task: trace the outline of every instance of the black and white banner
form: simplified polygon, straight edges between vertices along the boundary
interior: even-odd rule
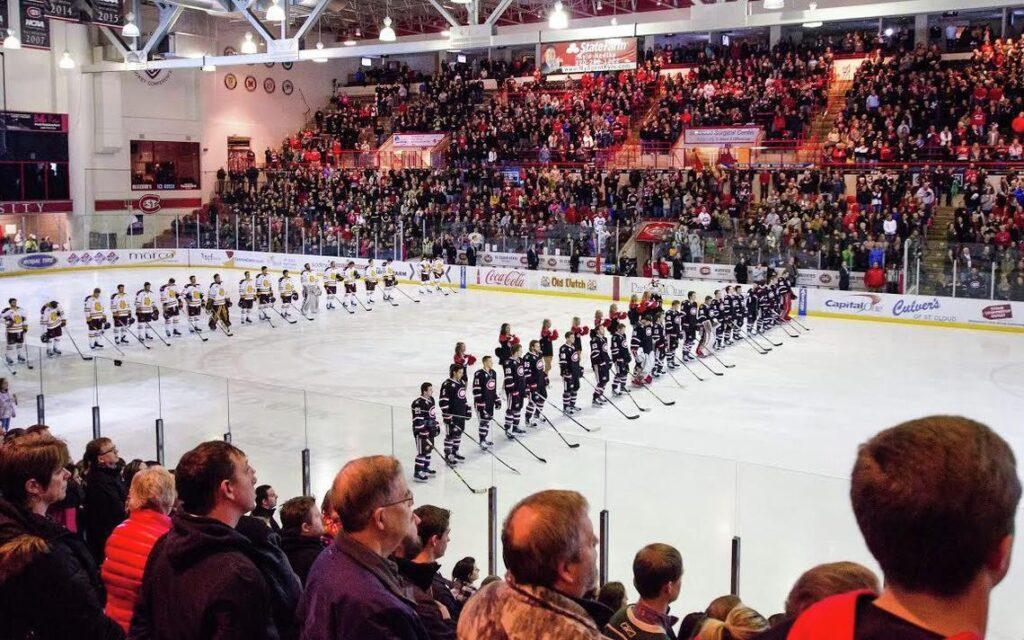
[[[80,4],[75,0],[45,0],[47,16],[51,19],[73,22],[82,22],[82,13],[80,9]]]
[[[120,27],[124,25],[123,14],[123,0],[93,0],[93,5],[95,10],[91,21],[96,24],[114,27]]]
[[[25,48],[42,49],[46,50],[50,49],[49,21],[46,12],[46,3],[42,0],[21,0],[21,25],[20,33],[22,44]]]

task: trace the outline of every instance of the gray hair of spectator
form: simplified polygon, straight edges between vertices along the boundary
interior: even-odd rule
[[[579,560],[582,548],[580,521],[586,516],[589,506],[586,499],[578,492],[565,490],[545,490],[527,497],[514,506],[505,520],[502,533],[503,557],[507,569],[517,582],[524,584],[551,587],[557,579],[558,567],[562,562]],[[530,525],[528,532],[513,532],[516,515],[523,509],[531,509],[538,515]]]
[[[337,475],[332,486],[334,506],[343,529],[351,533],[362,531],[369,525],[374,511],[390,499],[392,485],[402,475],[402,467],[399,461],[391,456],[376,455],[355,459],[344,465]]]
[[[141,469],[135,473],[131,482],[127,503],[127,507],[130,512],[146,509],[154,510],[166,515],[171,511],[177,499],[177,494],[174,476],[165,468],[157,466]]]

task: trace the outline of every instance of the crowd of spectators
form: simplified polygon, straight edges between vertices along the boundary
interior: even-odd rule
[[[477,587],[479,572],[472,557],[442,567],[458,514],[436,505],[418,505],[399,460],[386,455],[352,459],[342,466],[319,508],[312,497],[291,497],[278,508],[274,489],[257,483],[257,473],[243,451],[224,441],[205,442],[184,454],[171,472],[153,461],[124,461],[110,438],[91,440],[82,464],[72,465],[66,444],[42,425],[9,431],[0,447],[0,635],[14,640],[79,638],[86,640],[217,638],[224,640],[486,640],[783,639],[789,637],[924,638],[986,633],[989,594],[1009,572],[1015,517],[1022,490],[1013,453],[1007,443],[987,426],[962,417],[930,416],[883,430],[858,448],[849,495],[858,527],[885,580],[855,562],[836,562],[813,567],[795,580],[781,612],[766,618],[732,594],[716,598],[703,610],[676,617],[670,607],[697,577],[684,574],[685,551],[659,541],[640,548],[633,557],[631,578],[638,600],[629,602],[623,583],[598,584],[598,542],[586,498],[573,490],[543,490],[521,499],[507,514],[500,534],[505,575],[487,577]]]

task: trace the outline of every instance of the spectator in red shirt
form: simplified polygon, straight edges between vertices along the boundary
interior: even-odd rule
[[[864,275],[864,284],[869,291],[876,292],[881,292],[885,284],[885,272],[876,261],[872,265]]]

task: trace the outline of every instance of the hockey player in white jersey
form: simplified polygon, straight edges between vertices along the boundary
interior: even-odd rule
[[[152,291],[150,282],[145,282],[142,289],[137,292],[135,300],[135,305],[136,317],[139,324],[139,335],[145,340],[155,340],[155,335],[151,323],[157,320],[159,313],[157,307],[157,294]]]
[[[171,277],[167,283],[161,286],[159,292],[160,302],[163,310],[165,325],[165,333],[168,338],[181,335],[177,328],[180,321],[181,303],[179,299],[179,294],[175,279]]]
[[[15,298],[10,298],[8,307],[3,310],[2,317],[6,327],[6,360],[8,364],[14,364],[13,354],[20,362],[27,362],[27,349],[24,343],[24,337],[27,330],[27,320],[23,309],[19,307]]]
[[[47,346],[47,356],[52,357],[61,355],[60,344],[62,337],[63,327],[66,326],[66,319],[62,308],[56,300],[52,300],[44,305],[41,310],[40,325],[43,330],[42,340]]]
[[[389,260],[384,260],[381,269],[383,284],[382,296],[384,300],[390,302],[393,306],[397,306],[393,294],[394,289],[397,285],[397,281],[396,274]]]
[[[114,329],[113,330],[115,343],[128,344],[129,342],[127,338],[129,325],[134,322],[131,316],[132,304],[126,292],[124,284],[118,284],[116,292],[110,297],[110,303]]]
[[[353,261],[349,261],[345,269],[343,278],[344,280],[344,293],[342,302],[342,306],[350,313],[355,313],[356,301],[356,282],[360,277]]]
[[[432,266],[430,260],[427,256],[422,256],[418,266],[420,277],[420,284],[418,290],[419,294],[428,293],[432,293],[432,287],[429,285],[432,278]]]
[[[261,320],[269,320],[269,316],[267,309],[272,306],[274,301],[272,287],[272,281],[266,266],[262,266],[260,272],[255,279],[257,296]]]
[[[190,333],[202,334],[202,330],[197,323],[202,309],[204,295],[200,286],[197,282],[195,276],[190,276],[189,281],[183,289],[183,295],[185,300],[188,322],[190,326]]]
[[[92,294],[84,299],[84,311],[90,342],[90,349],[103,348],[100,339],[104,330],[110,328],[109,324],[106,317],[105,310],[101,296],[101,289],[95,288]]]
[[[245,271],[242,278],[239,282],[239,301],[240,323],[245,324],[252,324],[251,315],[257,295],[257,290],[256,281],[252,279],[249,271]]]
[[[208,309],[210,316],[209,325],[211,330],[216,329],[218,322],[222,324],[224,331],[227,335],[232,335],[230,329],[231,323],[228,310],[231,306],[231,302],[227,292],[227,288],[222,281],[219,274],[214,274],[212,283],[208,291],[207,299]]]
[[[281,300],[282,308],[282,314],[286,319],[290,318],[290,313],[294,308],[291,303],[298,298],[294,283],[291,278],[287,269],[285,269],[278,281],[278,289]]]
[[[300,275],[300,281],[302,286],[303,296],[303,301],[301,309],[302,314],[308,318],[314,317],[319,312],[319,302],[320,290],[316,272],[312,270],[309,263],[306,263],[303,270]]]
[[[364,285],[366,290],[367,306],[371,309],[375,302],[375,291],[380,278],[380,273],[378,268],[374,263],[374,259],[369,259],[366,269],[364,271]]]
[[[444,295],[448,297],[449,293],[441,285],[445,270],[445,264],[441,257],[439,256],[433,259],[431,268],[433,276],[433,281],[434,287]]]
[[[326,308],[329,310],[335,309],[335,303],[338,302],[337,296],[337,292],[339,276],[339,270],[335,261],[332,260],[323,273],[323,280],[326,297]]]

